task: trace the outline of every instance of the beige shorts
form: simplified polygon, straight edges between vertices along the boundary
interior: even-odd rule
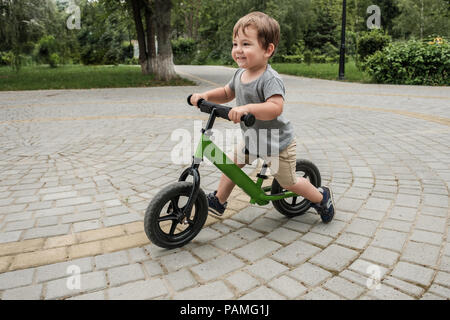
[[[268,165],[272,174],[282,187],[287,187],[291,186],[297,182],[296,169],[296,141],[294,138],[291,143],[276,156],[268,157],[261,157]],[[243,140],[234,147],[234,160],[236,164],[252,164],[257,158],[256,156],[245,153],[245,144]]]

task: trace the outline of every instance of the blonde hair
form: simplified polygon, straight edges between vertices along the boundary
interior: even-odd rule
[[[238,20],[233,29],[233,38],[237,36],[240,29],[245,35],[245,29],[249,27],[254,27],[257,31],[258,36],[258,40],[262,48],[266,50],[271,42],[276,50],[279,43],[280,39],[280,27],[277,21],[264,13],[256,11],[248,14]],[[274,51],[272,55],[276,52]]]

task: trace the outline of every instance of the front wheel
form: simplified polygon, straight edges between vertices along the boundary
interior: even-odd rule
[[[147,208],[144,220],[144,227],[147,236],[152,243],[158,246],[169,249],[180,247],[192,240],[200,231],[206,221],[208,213],[208,207],[206,195],[200,188],[196,200],[193,205],[189,219],[182,214],[184,207],[187,203],[193,187],[193,184],[189,182],[177,182],[162,189],[153,199]]]
[[[279,200],[272,201],[273,204],[277,211],[290,218],[304,214],[310,208],[311,202],[303,197],[297,196],[292,197]],[[297,159],[296,164],[296,173],[298,177],[302,177],[309,180],[311,184],[316,187],[320,187],[321,183],[321,178],[320,173],[317,167],[311,162],[307,160],[301,159]],[[275,178],[272,183],[271,190],[271,194],[283,193],[287,191],[286,189],[282,188]]]

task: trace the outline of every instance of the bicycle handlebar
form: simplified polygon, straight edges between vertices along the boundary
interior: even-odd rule
[[[232,108],[225,106],[209,102],[203,99],[199,99],[198,104],[199,109],[200,108],[201,112],[210,113],[214,110],[215,110],[216,117],[217,116],[224,119],[229,120],[228,114]],[[249,113],[247,114],[242,116],[241,119],[247,127],[252,127],[255,122],[255,118],[253,114]],[[193,105],[190,100],[190,99],[192,95],[189,95],[187,99],[188,104],[192,106],[194,106]]]

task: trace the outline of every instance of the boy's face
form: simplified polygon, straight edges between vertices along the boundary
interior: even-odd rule
[[[241,30],[239,30],[237,35],[235,36],[233,40],[232,57],[239,67],[244,69],[255,70],[265,66],[272,53],[274,49],[273,44],[270,44],[267,49],[262,48],[258,40],[258,34],[255,28],[250,26],[245,29],[245,33]]]

